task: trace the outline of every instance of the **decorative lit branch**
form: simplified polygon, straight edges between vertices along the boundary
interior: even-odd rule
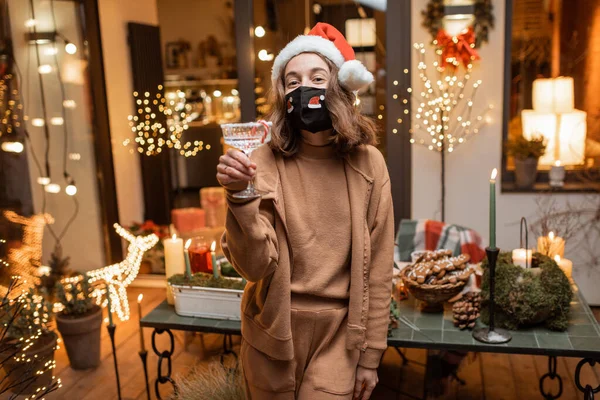
[[[480,79],[471,84],[472,63],[467,64],[463,73],[459,68],[460,63],[457,58],[446,58],[442,63],[442,55],[443,51],[439,48],[435,50],[435,60],[429,67],[425,56],[426,50],[424,44],[415,44],[418,62],[419,79],[422,85],[421,90],[406,88],[407,95],[401,99],[406,108],[405,115],[409,113],[409,107],[414,103],[415,124],[411,131],[411,143],[421,145],[433,151],[441,151],[453,152],[455,148],[479,132],[482,126],[488,122],[487,113],[494,108],[491,104],[481,112],[474,112],[475,99],[479,88],[482,83]],[[442,64],[451,65],[443,68]],[[396,100],[399,96],[394,94]]]
[[[162,95],[163,86],[159,84],[157,94],[152,94],[146,90],[142,96],[137,92],[133,92],[137,108],[136,114],[128,116],[129,124],[132,132],[136,134],[134,141],[139,153],[149,156],[160,154],[164,146],[176,149],[180,155],[187,157],[194,156],[203,149],[204,145],[202,141],[187,142],[183,143],[180,138],[189,127],[188,123],[197,117],[197,113],[191,113],[192,107],[186,103],[185,94],[179,90]],[[126,146],[132,144],[129,138],[122,143]],[[211,148],[207,144],[206,149]]]

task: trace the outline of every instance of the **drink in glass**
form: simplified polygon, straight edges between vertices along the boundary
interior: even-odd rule
[[[226,124],[222,124],[221,126],[225,143],[230,146],[235,148],[243,152],[248,156],[261,145],[270,141],[270,133],[271,123],[262,120],[257,122]],[[259,197],[264,194],[255,189],[253,182],[252,180],[244,191],[235,193],[232,197],[243,199],[250,199]]]

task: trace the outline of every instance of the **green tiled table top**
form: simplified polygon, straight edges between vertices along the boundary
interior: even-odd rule
[[[448,305],[443,313],[428,314],[419,312],[418,302],[412,298],[399,302],[399,312],[420,330],[418,332],[400,321],[400,326],[392,331],[392,336],[388,338],[388,346],[408,348],[419,348],[524,354],[534,354],[573,357],[600,357],[600,327],[577,287],[573,286],[575,295],[571,305],[570,320],[571,324],[567,332],[553,332],[541,327],[511,332],[512,341],[501,345],[492,345],[481,343],[473,339],[470,331],[461,331],[452,324],[452,310]],[[180,316],[175,313],[174,307],[168,305],[165,301],[141,319],[141,326],[150,328],[192,331],[212,333],[235,334],[239,335],[241,326],[239,321],[232,321]]]
[[[473,339],[471,330],[461,331],[453,325],[451,308],[447,303],[444,313],[430,314],[420,312],[416,301],[412,297],[407,300],[399,302],[399,312],[420,330],[418,331],[401,322],[399,328],[393,330],[392,335],[388,340],[388,345],[397,347],[460,350],[476,352],[490,352],[524,354],[551,355],[569,357],[600,357],[600,327],[593,315],[591,310],[577,287],[573,285],[574,297],[571,303],[569,329],[565,332],[554,332],[542,327],[529,328],[510,332],[513,338],[510,342],[499,345],[492,345],[479,342]]]

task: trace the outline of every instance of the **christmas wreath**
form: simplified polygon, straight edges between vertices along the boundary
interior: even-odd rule
[[[494,28],[494,23],[493,6],[491,0],[474,0],[474,23],[472,27],[475,35],[475,48],[479,48],[483,43],[487,43],[490,29]],[[422,11],[423,21],[422,25],[428,30],[433,40],[438,36],[438,32],[443,28],[442,18],[445,16],[444,5],[444,0],[429,0],[426,9]]]

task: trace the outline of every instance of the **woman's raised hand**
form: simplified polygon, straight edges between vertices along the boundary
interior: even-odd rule
[[[221,185],[231,190],[242,190],[246,188],[248,182],[249,182],[255,177],[257,165],[250,160],[248,156],[241,151],[234,149],[229,149],[226,154],[221,156],[217,168],[217,179]]]

